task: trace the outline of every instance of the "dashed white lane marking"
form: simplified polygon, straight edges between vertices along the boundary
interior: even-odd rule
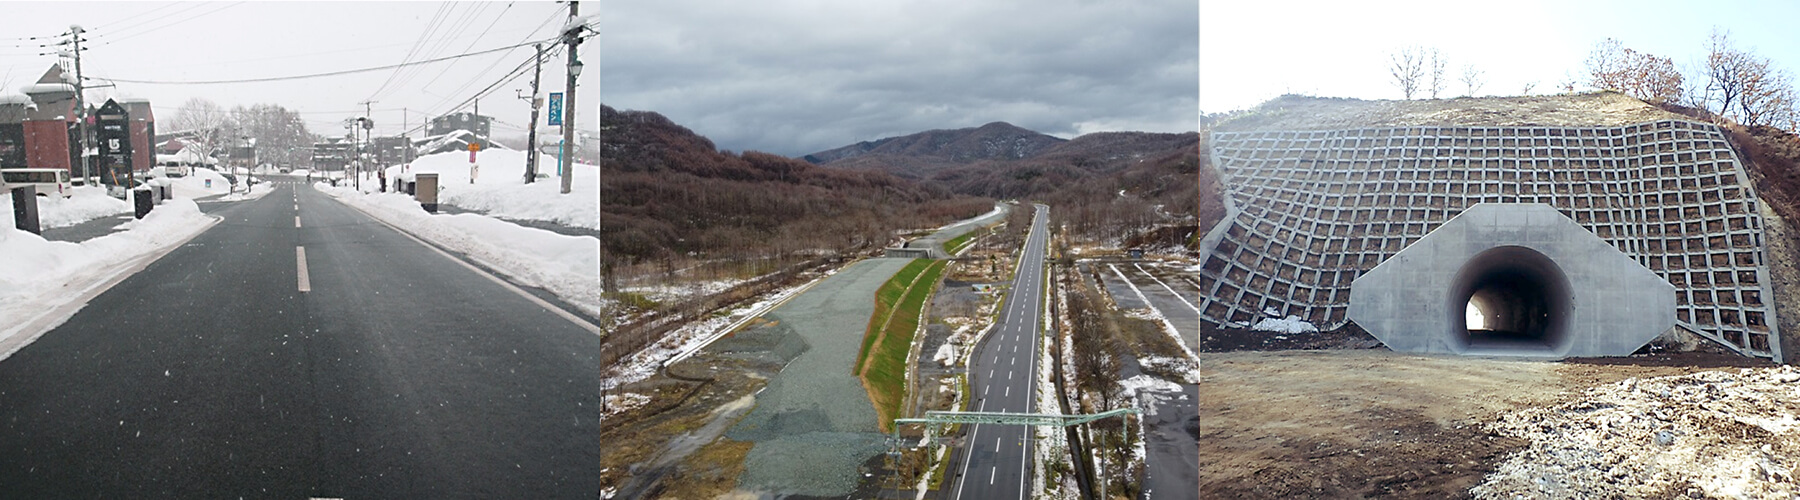
[[[1013,371],[1009,371],[1009,375],[1008,378],[1010,381],[1013,377]]]
[[[300,217],[295,215],[294,222],[296,228],[300,228],[302,227]]]
[[[1010,386],[1005,387],[1005,392],[1002,397],[1010,397]]]
[[[308,292],[311,290],[309,276],[307,269],[307,259],[304,251],[304,247],[298,246],[296,248],[298,291],[303,292]]]
[[[1001,442],[1002,438],[1000,437],[996,437],[995,453],[1000,451]]]
[[[997,466],[992,466],[990,473],[990,485],[993,485],[996,477],[997,477]]]

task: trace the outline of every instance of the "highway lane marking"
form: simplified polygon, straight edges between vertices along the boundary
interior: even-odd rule
[[[308,292],[311,290],[306,257],[304,247],[296,246],[298,292]]]
[[[984,386],[983,396],[989,395],[988,394],[991,389],[991,383],[990,385]]]
[[[300,217],[296,215],[294,219],[296,228],[300,228],[302,227]]]
[[[992,467],[991,466],[990,481],[990,485],[993,485],[996,477],[997,477],[997,465]]]
[[[996,437],[995,452],[1000,452],[1002,438],[998,436]]]
[[[1009,374],[1008,378],[1010,381],[1013,377],[1013,375],[1014,371],[1010,371],[1009,369]]]
[[[1006,386],[1005,389],[1005,394],[1003,394],[1003,397],[1010,397],[1010,386]]]

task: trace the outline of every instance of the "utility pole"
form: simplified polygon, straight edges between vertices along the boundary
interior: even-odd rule
[[[524,177],[524,183],[529,184],[534,182],[537,174],[538,154],[536,127],[539,115],[540,102],[538,98],[542,63],[544,54],[542,44],[533,44],[536,51],[534,71],[534,77],[532,81],[532,92],[527,99],[530,103],[531,113],[528,128],[528,140],[526,165]]]
[[[566,84],[564,101],[563,140],[561,149],[564,165],[562,169],[560,194],[569,194],[572,190],[572,175],[575,158],[576,101],[575,96],[577,78],[581,70],[581,64],[577,57],[577,48],[580,42],[580,35],[585,26],[574,22],[578,17],[578,1],[569,1],[569,26],[565,26],[564,39],[568,51]]]
[[[81,68],[82,36],[86,31],[78,25],[70,25],[70,31],[74,56],[75,79],[74,83],[78,122],[78,127],[81,145],[79,159],[84,177],[90,181],[94,178],[88,150],[90,145],[87,108],[84,98],[84,88]]]

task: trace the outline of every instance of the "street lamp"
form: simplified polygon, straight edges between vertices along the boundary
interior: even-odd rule
[[[583,67],[583,62],[577,60],[569,66],[568,70],[571,76],[579,77],[582,71]]]

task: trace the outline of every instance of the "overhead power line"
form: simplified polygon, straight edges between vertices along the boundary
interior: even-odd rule
[[[177,81],[124,79],[107,77],[93,77],[93,79],[124,83],[168,85],[199,85],[253,83],[305,79],[387,70],[402,67],[427,64],[504,51],[547,41],[543,40],[485,50],[426,60],[367,68],[301,75],[231,80]]]

